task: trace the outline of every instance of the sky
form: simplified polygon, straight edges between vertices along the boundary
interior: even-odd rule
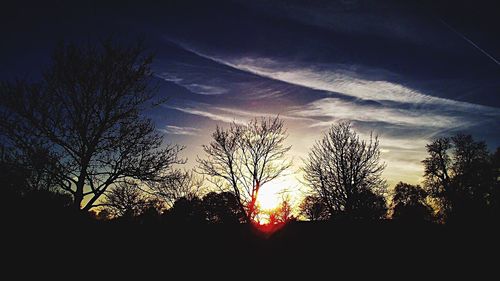
[[[461,132],[473,134],[477,139],[486,141],[491,150],[500,145],[500,21],[494,1],[421,1],[417,4],[403,4],[399,1],[296,1],[233,0],[221,1],[197,1],[185,0],[156,3],[151,1],[25,1],[5,2],[1,12],[0,79],[7,80],[18,77],[36,80],[50,61],[50,54],[56,44],[62,41],[94,41],[112,36],[124,41],[142,38],[149,50],[156,54],[153,64],[154,80],[159,86],[158,96],[170,97],[166,104],[147,113],[155,122],[166,141],[187,146],[182,155],[188,159],[187,167],[196,166],[196,156],[203,157],[201,145],[208,143],[216,124],[226,126],[231,122],[244,123],[252,117],[281,115],[288,129],[288,144],[293,146],[289,155],[294,164],[287,175],[274,184],[277,190],[284,187],[294,191],[302,188],[300,169],[311,147],[331,125],[343,120],[351,121],[355,130],[365,138],[372,132],[379,136],[383,161],[387,164],[384,176],[391,186],[400,181],[416,184],[422,181],[423,168],[420,162],[426,157],[424,146],[434,138]]]

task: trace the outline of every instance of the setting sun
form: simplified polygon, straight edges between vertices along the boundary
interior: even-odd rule
[[[255,222],[258,227],[258,229],[265,233],[272,233],[278,229],[277,226],[281,226],[289,219],[292,214],[290,209],[287,210],[284,204],[285,200],[287,206],[291,207],[296,200],[300,200],[300,193],[295,183],[295,180],[287,177],[283,177],[279,179],[265,184],[260,191],[257,200],[259,211],[257,216]]]
[[[285,190],[283,183],[277,181],[275,182],[270,182],[265,184],[259,193],[257,200],[257,204],[260,210],[257,218],[258,224],[264,226],[270,223],[270,219],[269,214],[276,210],[279,206],[282,201],[282,195]],[[274,232],[270,229],[264,228],[265,229],[258,228],[264,232]]]
[[[265,211],[274,209],[279,206],[279,205],[281,201],[281,194],[280,194],[283,190],[283,188],[282,188],[276,184],[274,184],[271,182],[263,186],[263,187],[259,193],[257,201],[262,211]]]
[[[297,186],[297,181],[294,177],[286,176],[269,182],[262,186],[257,199],[257,202],[262,211],[269,211],[274,209],[278,207],[283,200],[283,196],[288,195],[292,200],[296,200],[300,197],[300,193]]]

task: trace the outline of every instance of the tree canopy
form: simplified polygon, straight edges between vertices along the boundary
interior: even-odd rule
[[[15,150],[20,161],[46,178],[46,185],[54,186],[72,195],[74,208],[87,211],[96,205],[101,197],[109,187],[126,180],[151,181],[163,180],[171,166],[176,163],[181,163],[177,156],[181,147],[173,145],[162,145],[162,137],[155,129],[153,122],[140,113],[151,106],[155,91],[150,81],[152,56],[145,54],[143,49],[139,44],[128,47],[120,46],[108,40],[98,45],[90,45],[63,44],[54,52],[51,65],[44,74],[42,81],[35,83],[20,80],[14,83],[2,83],[0,91],[0,128]]]
[[[370,136],[369,141],[361,140],[358,134],[352,129],[352,125],[346,121],[332,126],[324,135],[322,139],[316,143],[310,152],[304,168],[305,179],[311,188],[314,195],[321,199],[321,203],[327,207],[330,217],[365,218],[385,215],[385,201],[382,195],[386,188],[386,184],[381,175],[385,165],[380,162],[379,138]]]
[[[282,175],[291,164],[285,157],[291,147],[284,144],[287,136],[283,121],[276,117],[274,118],[256,118],[244,125],[233,123],[227,128],[217,127],[213,134],[211,144],[203,146],[206,158],[198,158],[200,172],[204,174],[217,186],[225,190],[229,189],[234,194],[247,217],[248,223],[256,216],[256,203],[260,189],[267,183]]]

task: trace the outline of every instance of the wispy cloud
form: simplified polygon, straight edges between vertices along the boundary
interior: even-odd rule
[[[205,117],[215,121],[219,121],[223,122],[230,123],[234,122],[238,124],[245,124],[248,118],[241,118],[241,116],[235,116],[234,114],[230,114],[207,110],[207,108],[213,108],[208,105],[203,106],[191,105],[189,106],[165,106],[165,107],[177,110],[186,113],[199,116]]]
[[[167,125],[163,128],[158,130],[166,134],[181,135],[187,135],[194,136],[199,134],[197,133],[201,130],[200,129],[192,127],[182,127],[171,125]]]
[[[218,95],[223,94],[228,92],[227,89],[221,88],[223,87],[204,85],[196,83],[190,83],[192,84],[188,84],[182,85],[186,88],[192,92],[199,94],[206,95]]]
[[[179,83],[183,81],[183,79],[176,75],[172,73],[167,72],[163,72],[159,74],[155,74],[155,76],[166,81],[177,83]]]
[[[321,64],[317,63],[307,64],[290,61],[282,61],[277,59],[265,57],[251,57],[247,56],[233,57],[206,54],[180,43],[181,47],[199,56],[249,73],[294,85],[298,85],[311,89],[340,93],[356,98],[367,100],[423,104],[452,106],[456,108],[490,111],[490,107],[431,96],[397,83],[387,81],[383,77],[394,78],[400,76],[383,69],[373,69],[357,65],[335,64]],[[363,76],[373,76],[378,79],[367,79]]]
[[[313,65],[290,64],[267,58],[252,58],[247,57],[228,60],[215,59],[230,66],[262,76],[292,84],[298,85],[313,89],[339,93],[359,99],[377,101],[382,103],[387,101],[394,102],[437,106],[435,105],[450,106],[462,110],[478,110],[490,112],[497,110],[489,107],[437,97],[425,94],[419,91],[400,84],[383,80],[383,76],[377,80],[365,79],[357,72],[370,72],[370,69],[363,69],[359,66],[354,66],[354,71],[343,65],[321,65],[317,64]],[[392,74],[386,71],[385,75],[394,77],[397,74]],[[379,69],[377,73],[383,73]]]
[[[315,118],[310,118],[306,116],[301,116],[294,111],[288,111],[283,113],[267,112],[261,112],[251,111],[234,108],[219,106],[213,106],[205,103],[189,102],[189,105],[180,106],[182,105],[173,106],[164,105],[165,107],[177,110],[182,112],[207,118],[216,121],[220,121],[228,123],[246,124],[251,118],[272,117],[279,115],[281,119],[288,120],[296,120],[301,121],[316,122]]]
[[[327,126],[338,120],[348,120],[368,122],[382,122],[391,124],[422,127],[445,128],[456,125],[456,122],[468,122],[458,117],[441,115],[436,113],[402,109],[375,105],[366,105],[355,102],[350,102],[335,98],[325,98],[310,103],[304,106],[298,106],[298,109],[290,111],[288,114],[294,116],[314,118],[319,119],[311,126]]]
[[[164,72],[156,76],[166,81],[172,82],[178,85],[187,89],[193,93],[203,95],[219,95],[224,94],[228,92],[228,90],[222,87],[218,86],[204,84],[198,83],[193,83],[189,82],[182,78],[177,75],[168,72]]]
[[[213,108],[229,114],[232,116],[236,115],[241,116],[247,117],[249,119],[257,117],[257,118],[262,117],[274,117],[278,115],[281,119],[290,120],[291,120],[314,121],[315,120],[310,118],[299,116],[295,116],[290,114],[290,113],[294,113],[289,111],[283,113],[269,112],[262,112],[250,111],[232,108],[224,107],[215,107]]]
[[[300,105],[286,114],[290,117],[315,118],[319,121],[312,126],[323,126],[339,119],[344,119],[371,122],[383,122],[390,124],[409,126],[425,126],[438,129],[471,126],[487,118],[500,118],[500,109],[481,105],[432,96],[398,83],[384,80],[384,75],[396,81],[399,75],[386,71],[372,70],[362,66],[349,67],[345,65],[329,65],[317,64],[307,65],[291,62],[282,62],[275,59],[260,57],[245,57],[231,58],[206,55],[185,47],[198,55],[237,69],[263,77],[313,90],[320,90],[327,93],[331,93],[332,97],[319,99],[304,105]],[[378,79],[363,78],[365,73],[378,73]]]

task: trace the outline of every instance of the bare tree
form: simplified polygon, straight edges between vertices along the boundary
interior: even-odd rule
[[[285,223],[291,220],[294,220],[295,218],[293,214],[293,209],[290,195],[288,194],[283,194],[281,200],[280,204],[274,210],[270,210],[269,215],[269,224],[280,224]]]
[[[203,185],[204,179],[191,171],[174,170],[162,181],[157,181],[147,182],[145,187],[141,188],[151,195],[157,197],[162,202],[163,202],[166,208],[170,208],[174,206],[175,201],[183,197],[186,198],[200,197],[203,195],[204,189]]]
[[[291,164],[284,158],[291,147],[284,144],[287,136],[283,121],[277,118],[257,118],[252,120],[245,126],[234,123],[225,129],[218,126],[212,136],[213,140],[210,144],[203,146],[207,159],[198,159],[199,166],[202,173],[210,177],[210,181],[219,186],[223,184],[229,187],[236,197],[247,215],[247,222],[251,221],[256,214],[256,202],[260,189],[267,183],[283,174],[283,173]]]
[[[309,154],[304,170],[306,180],[312,189],[312,194],[321,198],[322,203],[326,205],[331,217],[342,215],[350,218],[360,214],[357,209],[369,206],[377,206],[381,204],[365,204],[371,202],[359,202],[363,200],[381,199],[369,196],[368,192],[377,195],[384,194],[386,187],[385,181],[380,177],[385,165],[379,163],[380,155],[378,138],[371,135],[369,141],[361,140],[353,130],[350,123],[345,122],[332,126],[322,139],[316,143]]]
[[[114,187],[105,195],[106,199],[104,204],[110,212],[109,213],[114,217],[135,217],[139,215],[147,208],[148,204],[148,199],[145,193],[138,188],[137,184],[133,183],[122,182]]]
[[[42,82],[33,84],[23,81],[12,83],[3,83],[0,92],[0,128],[20,153],[29,159],[34,151],[42,151],[49,165],[43,165],[43,172],[52,176],[58,187],[72,194],[74,208],[87,211],[95,206],[100,198],[110,186],[130,178],[143,181],[158,181],[163,179],[172,164],[182,162],[177,157],[180,147],[171,145],[162,146],[162,137],[156,130],[151,120],[142,116],[141,112],[149,106],[154,94],[154,89],[150,87],[150,65],[153,57],[145,55],[141,46],[121,47],[107,41],[98,46],[89,46],[82,47],[72,44],[62,45],[54,52],[52,66],[44,73]]]

